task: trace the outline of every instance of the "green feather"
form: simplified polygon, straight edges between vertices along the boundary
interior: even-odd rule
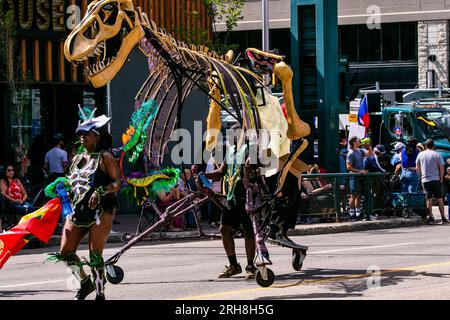
[[[157,200],[157,193],[161,191],[168,192],[177,184],[180,177],[180,170],[176,168],[166,168],[159,171],[154,171],[153,174],[163,174],[169,177],[168,179],[160,179],[156,180],[151,184],[145,188],[143,187],[136,187],[129,185],[121,189],[121,193],[124,197],[130,201],[135,201],[139,205],[146,201],[148,199],[153,202]]]
[[[132,153],[128,160],[131,164],[135,163],[144,149],[147,136],[147,129],[151,121],[155,116],[158,109],[157,103],[152,99],[142,104],[141,108],[133,113],[131,119],[131,125],[135,128],[135,132],[128,142],[124,146],[123,151],[126,153]]]

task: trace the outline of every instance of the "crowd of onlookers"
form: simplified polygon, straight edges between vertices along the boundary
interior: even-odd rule
[[[363,175],[372,172],[388,173],[391,181],[398,181],[398,186],[392,184],[385,186],[380,179],[374,179],[370,186],[371,190],[370,195],[373,196],[374,207],[383,208],[385,197],[384,192],[387,187],[393,191],[399,186],[399,192],[410,193],[425,192],[428,211],[428,221],[433,222],[432,208],[434,198],[438,203],[442,220],[445,224],[447,220],[444,214],[444,202],[443,195],[444,189],[449,190],[448,185],[450,181],[450,168],[447,169],[447,175],[444,171],[444,161],[440,153],[436,152],[434,142],[431,138],[422,144],[413,137],[409,138],[406,143],[398,142],[394,145],[392,158],[387,153],[384,145],[371,146],[370,139],[360,139],[352,136],[349,140],[349,152],[345,155],[346,169],[351,173]],[[352,218],[361,218],[361,195],[364,195],[364,179],[359,179],[355,176],[349,178],[349,191],[350,195],[349,206],[349,213]],[[370,212],[366,212],[363,218],[369,220],[373,217]],[[446,194],[449,199],[450,194]]]

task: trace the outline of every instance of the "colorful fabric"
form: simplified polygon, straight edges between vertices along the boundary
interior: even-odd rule
[[[0,267],[1,269],[9,258],[14,255],[34,237],[45,243],[49,241],[55,229],[59,219],[62,207],[59,198],[51,200],[44,206],[38,210],[23,217],[16,226],[4,233],[0,234]]]
[[[358,123],[363,126],[367,128],[371,127],[370,126],[370,120],[367,101],[367,96],[364,96],[363,100],[361,102],[358,112]]]
[[[7,195],[16,200],[22,199],[22,193],[19,185],[17,181],[16,180],[12,180],[9,184],[9,186],[6,191],[6,195]]]

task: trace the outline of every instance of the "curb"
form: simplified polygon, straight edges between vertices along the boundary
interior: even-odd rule
[[[305,235],[313,235],[339,233],[359,231],[363,231],[385,229],[422,226],[427,224],[421,217],[412,217],[407,219],[403,218],[391,218],[382,220],[370,221],[345,222],[324,224],[304,225],[297,225],[295,229],[289,230],[288,235],[290,236]],[[192,239],[199,239],[198,233],[195,229],[194,231],[151,233],[142,240],[154,241]],[[108,243],[123,243],[122,238],[123,233],[116,232],[110,235],[108,239]],[[45,246],[59,246],[61,241],[61,235],[54,235]],[[220,232],[214,232],[216,233],[204,235],[203,239],[216,239],[220,238]],[[88,238],[86,237],[82,239],[81,244],[88,244]]]
[[[148,234],[142,241],[157,241],[172,240],[195,239],[200,239],[197,231],[184,231],[182,232],[157,232]],[[122,241],[122,236],[126,233],[119,232],[109,235],[107,243],[121,243],[125,246],[125,242]],[[51,237],[48,243],[43,245],[47,247],[52,246],[60,246],[62,235],[55,235]],[[202,237],[202,239],[220,239],[220,233],[210,234],[209,233]],[[85,237],[81,240],[80,244],[88,244],[89,238]]]
[[[288,234],[289,236],[304,235],[313,235],[324,234],[339,233],[359,231],[363,231],[395,228],[412,227],[426,225],[426,222],[420,217],[413,217],[411,218],[390,218],[385,220],[367,221],[346,222],[317,225],[305,225],[297,226],[296,229],[289,230]]]

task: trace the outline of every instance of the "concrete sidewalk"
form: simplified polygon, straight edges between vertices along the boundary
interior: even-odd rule
[[[295,229],[289,231],[288,235],[292,236],[297,235],[309,235],[324,234],[348,232],[394,228],[413,227],[427,224],[420,216],[413,216],[409,218],[393,217],[389,218],[385,217],[380,217],[376,220],[370,221],[344,222],[305,224],[298,224]],[[123,235],[127,233],[135,236],[139,217],[138,215],[120,215],[116,217],[120,224],[114,224],[113,229],[108,239],[108,243],[124,243],[122,240]],[[197,229],[191,229],[179,232],[157,232],[148,234],[143,240],[165,240],[194,239],[199,238]],[[216,239],[220,237],[219,229],[210,227],[206,222],[201,222],[202,230],[207,236],[201,238],[206,239]],[[61,234],[55,234],[46,246],[59,246],[61,239]],[[441,221],[437,206],[433,211],[437,224]],[[88,240],[86,236],[81,242],[86,244]]]

